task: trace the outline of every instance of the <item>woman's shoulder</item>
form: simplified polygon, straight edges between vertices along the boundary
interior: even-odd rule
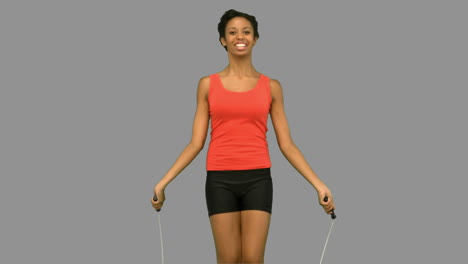
[[[260,75],[264,76],[264,78],[268,80],[270,84],[270,86],[273,85],[278,85],[279,83],[279,81],[273,77],[263,73],[260,73]]]
[[[274,78],[270,77],[268,77],[269,79],[270,87],[273,89],[279,89],[281,88],[281,84],[280,81]]]
[[[210,75],[206,75],[208,76],[202,76],[199,81],[200,86],[201,85],[205,85],[208,84],[209,86],[210,80]]]
[[[281,84],[277,79],[271,78],[269,79],[270,89],[270,93],[272,97],[273,100],[275,100],[278,98],[282,98],[282,93],[283,93]]]
[[[213,73],[213,74],[202,76],[199,81],[199,84],[206,84],[204,85],[208,84],[209,86],[210,81],[214,76],[218,74],[219,73]]]
[[[207,98],[208,92],[209,94],[210,82],[210,76],[204,76],[200,78],[198,85],[198,93],[204,97]]]

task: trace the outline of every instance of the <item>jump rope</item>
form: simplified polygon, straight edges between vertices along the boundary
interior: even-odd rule
[[[326,240],[322,253],[320,261],[320,264],[322,264],[322,262],[324,255],[328,242],[333,226],[336,216],[336,215],[334,212],[334,210],[331,211],[331,216],[332,220],[328,234]],[[162,264],[164,264],[164,258],[163,243],[162,232],[160,216],[160,210],[155,210],[157,211],[160,235],[161,243],[161,250]],[[158,199],[156,195],[154,195],[153,200],[156,202]],[[324,197],[324,202],[328,202],[328,197]]]

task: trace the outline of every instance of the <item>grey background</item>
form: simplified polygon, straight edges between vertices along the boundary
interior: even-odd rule
[[[461,1],[277,1],[73,1],[2,1],[0,7],[1,47],[0,52],[0,106],[1,128],[0,149],[1,263],[160,263],[160,245],[156,214],[150,204],[153,186],[171,166],[190,139],[195,106],[196,86],[200,77],[219,71],[227,65],[227,56],[217,39],[216,25],[224,11],[233,8],[255,15],[259,22],[260,39],[254,50],[253,62],[256,69],[283,84],[286,111],[293,138],[313,168],[334,193],[338,214],[323,263],[441,263],[466,259],[467,229],[466,203],[467,121],[467,64],[466,5]],[[315,191],[279,152],[270,119],[268,136],[273,166],[274,197],[273,212],[265,259],[266,263],[318,263],[331,220],[318,205]],[[215,251],[205,203],[204,189],[206,148],[166,189],[167,200],[161,213],[166,263],[215,263]]]

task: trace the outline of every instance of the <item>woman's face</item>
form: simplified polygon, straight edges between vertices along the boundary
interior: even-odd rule
[[[231,53],[241,55],[250,53],[252,49],[256,42],[256,39],[254,39],[254,30],[249,20],[242,17],[235,17],[228,21],[226,26],[225,37],[221,39],[222,45],[227,47],[227,51]]]

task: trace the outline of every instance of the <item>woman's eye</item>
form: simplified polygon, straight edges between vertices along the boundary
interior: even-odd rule
[[[250,34],[250,31],[246,31],[243,33],[247,34]]]
[[[230,32],[231,33],[228,33],[232,35],[236,33],[234,32]]]

